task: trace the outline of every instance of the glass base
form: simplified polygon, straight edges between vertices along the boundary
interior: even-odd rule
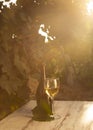
[[[36,121],[50,121],[54,120],[54,117],[52,116],[43,117],[41,116],[33,116],[32,119]]]
[[[49,116],[52,118],[54,118],[54,121],[56,119],[60,119],[62,117],[60,115],[54,114]]]

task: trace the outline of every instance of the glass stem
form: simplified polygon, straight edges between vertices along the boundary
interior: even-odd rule
[[[55,114],[54,103],[54,98],[51,98],[52,106],[52,114],[54,115]]]

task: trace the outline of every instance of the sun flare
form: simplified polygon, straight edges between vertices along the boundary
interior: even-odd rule
[[[45,37],[45,43],[48,43],[49,41],[49,39],[53,41],[56,37],[55,36],[53,37],[49,35],[49,32],[50,26],[45,30],[47,31],[44,31],[45,27],[45,25],[43,24],[41,24],[39,30],[38,29],[38,34],[39,34],[44,37]]]
[[[91,15],[93,12],[93,1],[89,1],[87,4],[87,7],[88,15]]]
[[[17,4],[17,0],[11,0],[7,1],[3,0],[0,0],[0,2],[4,3],[3,4],[1,8],[3,9],[4,5],[5,6],[8,8],[10,8],[11,3],[13,6],[13,3],[16,7],[17,6],[16,2]]]

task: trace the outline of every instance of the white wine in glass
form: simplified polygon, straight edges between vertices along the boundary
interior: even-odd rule
[[[45,88],[44,86],[46,94],[51,98],[54,98],[57,94],[59,91],[59,81],[58,80],[60,79],[56,79],[50,78],[51,79],[47,78],[45,82]]]
[[[44,88],[47,95],[49,96],[51,99],[52,100],[52,103],[54,103],[54,98],[58,93],[59,92],[59,88],[60,88],[60,81],[59,81],[59,78],[47,78],[45,79]],[[53,112],[53,115],[54,115],[54,112]],[[54,107],[54,106],[51,106]],[[53,104],[52,104],[53,105]],[[53,108],[54,109],[54,108]]]

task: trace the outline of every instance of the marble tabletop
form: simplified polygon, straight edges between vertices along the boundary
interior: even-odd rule
[[[31,111],[36,105],[36,101],[34,100],[32,100],[30,101],[22,107],[2,120],[0,122],[0,130],[93,130],[93,102],[91,101],[54,101],[55,113],[61,116],[60,117],[60,118],[50,121],[41,121],[43,122],[38,121],[34,121],[32,118],[32,111]]]

